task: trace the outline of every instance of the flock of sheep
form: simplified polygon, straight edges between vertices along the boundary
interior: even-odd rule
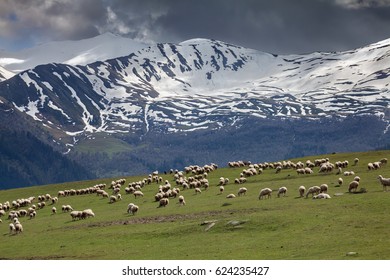
[[[185,206],[186,202],[183,193],[193,192],[193,195],[201,195],[203,191],[210,189],[209,174],[219,167],[215,164],[201,166],[195,165],[185,167],[183,171],[175,170],[169,170],[173,180],[165,180],[155,171],[142,180],[128,183],[125,188],[126,180],[122,179],[111,182],[110,186],[99,184],[91,187],[79,189],[68,189],[58,191],[57,196],[47,194],[16,199],[11,202],[0,203],[0,218],[5,216],[10,220],[9,227],[9,234],[15,235],[23,232],[23,227],[19,220],[22,216],[32,220],[50,202],[52,215],[57,215],[56,205],[64,196],[93,195],[100,197],[109,204],[117,203],[122,200],[122,195],[129,196],[134,196],[134,200],[144,197],[143,188],[154,183],[157,187],[154,199],[158,207],[167,207],[172,199],[177,199],[178,206]],[[331,163],[328,158],[317,159],[313,162],[308,159],[305,163],[288,161],[269,163],[255,163],[240,161],[227,163],[230,168],[243,168],[239,175],[233,182],[228,178],[220,177],[217,185],[220,195],[224,193],[226,185],[231,184],[239,185],[236,193],[230,193],[226,195],[227,200],[247,195],[248,188],[241,186],[247,182],[247,178],[263,174],[266,169],[275,170],[274,173],[280,173],[285,169],[295,169],[297,174],[308,176],[315,173],[329,173],[333,172],[337,175],[349,176],[354,175],[354,171],[342,171],[349,167],[349,161]],[[332,198],[328,193],[329,186],[324,183],[317,186],[311,186],[307,188],[303,186],[298,186],[298,196],[302,198],[323,199]],[[92,209],[76,210],[70,205],[61,205],[62,213],[69,213],[73,221],[95,217],[95,214]],[[360,176],[354,176],[348,185],[348,192],[357,192],[360,184]],[[270,199],[274,190],[267,187],[261,189],[258,196],[258,200]],[[387,159],[383,158],[379,161],[367,164],[368,171],[379,169],[387,163]],[[128,203],[126,213],[134,215],[139,212],[140,207],[133,203]],[[390,185],[390,179],[379,175],[379,180],[385,192]],[[278,198],[286,196],[288,191],[287,187],[283,186],[276,190]],[[337,185],[342,186],[344,179],[339,176]],[[359,159],[355,157],[353,167],[359,163]],[[0,219],[0,223],[4,222]]]

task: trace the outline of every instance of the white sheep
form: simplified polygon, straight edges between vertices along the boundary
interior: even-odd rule
[[[340,187],[343,183],[343,178],[339,177],[338,179],[338,183]]]
[[[277,194],[277,197],[280,197],[281,195],[285,196],[287,192],[287,188],[283,186],[284,187],[280,187]]]
[[[14,224],[12,223],[10,223],[9,226],[9,234],[12,234],[16,232],[16,229]]]
[[[14,224],[15,228],[15,233],[22,233],[23,231],[23,227],[21,223],[19,222],[18,222]]]
[[[197,193],[201,194],[201,189],[199,188],[195,188],[195,194],[199,194]]]
[[[246,195],[247,189],[248,188],[242,187],[238,190],[238,196],[245,195]]]
[[[74,210],[75,211],[71,211],[70,216],[71,214],[72,220],[79,219],[82,217],[82,211],[78,211]]]
[[[262,188],[259,194],[259,200],[265,198],[263,197],[271,198],[272,190],[269,188],[264,188],[263,190]]]
[[[95,216],[94,212],[90,209],[87,209],[83,210],[81,214],[81,218],[83,219],[91,217],[95,217]]]
[[[225,197],[229,199],[231,198],[235,198],[236,197],[235,194],[231,194],[233,193],[229,194]]]
[[[320,187],[320,193],[327,193],[328,189],[328,185],[326,184],[321,184]]]
[[[132,213],[130,214],[135,215],[136,211],[137,213],[139,209],[139,207],[133,203],[131,203],[128,205],[127,212],[128,213]]]
[[[186,205],[186,203],[184,197],[185,196],[180,195],[178,199],[179,201],[179,205],[182,206]]]
[[[380,181],[383,187],[383,191],[387,192],[387,186],[390,186],[390,178],[385,178],[381,175],[379,175],[378,178]]]
[[[314,195],[318,195],[320,191],[320,187],[318,186],[313,186],[309,188],[306,194],[306,198],[308,198],[309,194],[311,194],[313,198]]]
[[[139,197],[143,197],[144,195],[141,191],[137,190],[133,192],[133,194],[135,198]]]
[[[159,202],[159,207],[166,207],[169,203],[169,199],[167,198],[162,198]]]
[[[109,203],[113,203],[117,202],[118,198],[117,200],[117,196],[111,195],[109,199]]]
[[[56,207],[52,207],[51,212],[52,210],[52,214],[56,214],[57,212],[57,211]]]
[[[298,189],[300,197],[304,197],[304,192],[305,194],[306,188],[304,186],[300,186]]]
[[[315,195],[311,198],[316,199],[329,199],[331,198],[329,194],[325,193],[321,193],[317,195]]]
[[[224,191],[224,186],[220,186],[219,189],[221,195]]]
[[[351,181],[348,188],[348,192],[352,192],[352,191],[356,192],[359,185],[359,182],[357,181]]]

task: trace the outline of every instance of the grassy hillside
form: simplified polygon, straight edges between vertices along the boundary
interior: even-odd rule
[[[390,151],[369,152],[314,156],[291,160],[295,162],[327,157],[333,162],[348,160],[350,164],[345,170],[353,170],[361,179],[360,187],[364,187],[368,193],[348,194],[348,183],[354,178],[341,175],[345,183],[339,187],[337,181],[340,176],[333,172],[328,174],[318,173],[318,167],[313,168],[314,173],[309,175],[298,175],[294,169],[284,169],[276,175],[275,169],[267,169],[260,175],[249,177],[246,183],[239,185],[233,183],[244,168],[219,168],[209,174],[210,189],[196,195],[193,189],[180,190],[186,201],[186,206],[179,206],[177,198],[170,198],[169,206],[160,208],[154,200],[159,184],[154,183],[143,188],[144,197],[135,199],[133,195],[125,194],[124,188],[128,183],[140,180],[146,176],[128,177],[121,191],[123,200],[110,204],[107,198],[99,197],[95,194],[61,197],[56,205],[59,213],[52,215],[50,201],[44,209],[37,210],[36,219],[20,218],[25,231],[21,234],[9,234],[7,217],[1,217],[3,221],[0,225],[0,259],[7,259],[337,259],[390,259],[390,241],[388,234],[390,215],[389,206],[390,192],[384,193],[377,178],[379,174],[390,178],[389,164],[377,170],[367,171],[367,163],[390,157]],[[0,191],[0,203],[48,193],[56,197],[58,190],[86,188],[101,183],[110,184],[113,179],[105,179]],[[298,198],[298,186],[303,185],[308,187],[328,183],[331,199],[321,200]],[[62,204],[70,204],[76,210],[91,208],[97,216],[88,219],[72,221],[69,213],[61,213]],[[267,186],[274,190],[271,199],[258,200],[259,190]],[[228,177],[230,181],[223,194],[219,194],[218,182],[220,177]],[[237,193],[239,187],[245,187],[249,190],[245,196],[227,199],[226,194]],[[131,201],[141,208],[136,215],[126,214],[127,206]],[[288,187],[287,197],[278,198],[275,191],[282,186]],[[214,220],[216,224],[207,231],[203,222]],[[174,186],[172,174],[160,175]],[[354,157],[360,158],[359,165],[353,166]],[[243,222],[238,226],[232,225],[232,221]],[[348,257],[347,252],[358,252]]]

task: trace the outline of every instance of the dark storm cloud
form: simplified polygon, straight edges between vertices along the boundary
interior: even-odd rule
[[[115,32],[144,42],[178,42],[196,37],[212,38],[264,51],[276,53],[299,53],[317,51],[329,51],[344,50],[358,47],[390,37],[390,32],[387,27],[390,26],[390,0],[254,0],[98,0],[81,0],[77,1],[65,0],[41,0],[35,1],[7,0],[0,4],[0,45],[5,38],[19,40],[22,33],[26,37],[37,41],[87,38],[105,32]]]

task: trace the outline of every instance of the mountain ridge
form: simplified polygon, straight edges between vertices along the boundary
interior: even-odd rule
[[[188,138],[209,139],[210,149],[205,143],[200,149],[204,158],[221,158],[221,151],[228,148],[233,154],[241,152],[242,147],[234,146],[233,142],[241,143],[240,134],[247,136],[245,144],[256,148],[247,149],[246,154],[273,158],[300,155],[305,152],[322,153],[331,152],[336,145],[339,152],[343,147],[317,137],[325,138],[334,131],[346,131],[345,135],[333,137],[346,144],[345,150],[372,149],[387,145],[389,125],[390,39],[350,51],[299,55],[280,55],[270,54],[211,39],[191,39],[178,44],[160,43],[148,46],[126,55],[81,65],[70,65],[58,63],[45,64],[23,71],[0,83],[0,100],[41,126],[42,131],[50,136],[50,142],[70,158],[77,158],[79,163],[95,171],[99,168],[99,176],[105,176],[104,169],[110,169],[110,175],[115,174],[115,158],[136,158],[138,162],[144,162],[143,168],[162,168],[170,162],[186,162],[191,159],[185,152],[197,145]],[[156,145],[160,151],[173,148],[171,143],[176,143],[177,155],[167,154],[159,164],[153,164],[151,156],[141,161],[143,155],[156,153]],[[83,157],[94,159],[94,155],[85,154],[83,146],[95,147],[96,153],[103,153],[98,159],[110,157],[110,166],[94,162],[93,166],[86,163]],[[118,139],[112,141],[125,149],[108,155],[96,143],[95,138],[106,139]],[[360,122],[370,129],[371,137],[360,131],[355,133],[361,138],[361,143],[353,140],[353,131],[348,126],[353,125],[356,131]],[[135,170],[141,170],[131,162],[124,161]],[[285,149],[282,145],[292,145],[296,150]],[[298,137],[297,131],[302,131],[306,137]],[[315,132],[319,126],[327,133]],[[124,166],[118,174],[127,173]],[[246,132],[251,126],[254,135]],[[276,141],[275,137],[285,138]]]

